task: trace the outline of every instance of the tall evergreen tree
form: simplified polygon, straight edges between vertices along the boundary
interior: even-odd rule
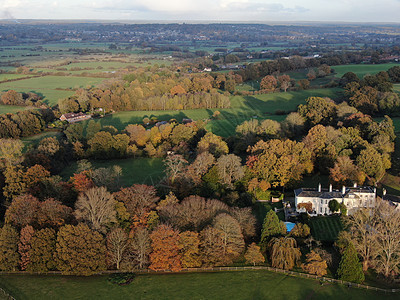
[[[353,244],[349,243],[342,256],[337,273],[339,279],[346,281],[349,281],[357,283],[362,283],[365,279],[364,274],[362,270],[362,266],[357,255],[357,253]]]
[[[267,214],[265,218],[263,223],[263,227],[261,237],[261,242],[264,243],[268,242],[268,239],[274,236],[277,236],[285,234],[287,230],[285,225],[283,221],[280,221],[276,213],[272,210],[270,210]]]

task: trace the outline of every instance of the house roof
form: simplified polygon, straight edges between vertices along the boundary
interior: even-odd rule
[[[80,112],[78,113],[67,113],[62,115],[67,119],[70,119],[83,116],[87,116],[84,113]]]
[[[360,197],[354,193],[375,193],[372,187],[359,187],[355,188],[351,187],[346,187],[345,190],[345,194],[343,195],[341,190],[334,190],[330,191],[327,189],[321,189],[321,191],[318,191],[318,189],[312,188],[300,188],[295,190],[294,192],[296,197],[302,197],[319,198],[324,199],[343,198],[341,197],[348,198],[358,198]]]

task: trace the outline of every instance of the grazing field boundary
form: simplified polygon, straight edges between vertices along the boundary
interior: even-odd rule
[[[370,290],[387,293],[400,293],[400,289],[384,289],[366,285],[331,278],[325,277],[320,277],[315,275],[280,269],[275,268],[266,266],[247,266],[245,267],[221,267],[199,268],[185,268],[178,271],[164,270],[160,270],[156,271],[148,269],[140,270],[135,270],[134,273],[141,274],[164,274],[171,273],[169,274],[188,273],[215,272],[228,272],[235,271],[258,270],[265,270],[277,273],[285,274],[289,276],[307,278],[321,281],[321,286],[325,283],[335,283],[343,285],[350,287]],[[22,271],[15,271],[13,272],[0,272],[0,275],[62,275],[61,271],[50,271],[46,273],[30,273]],[[96,275],[104,275],[109,274],[120,273],[120,271],[114,270],[108,270],[99,273]],[[1,288],[0,290],[10,297],[11,299],[15,299]]]

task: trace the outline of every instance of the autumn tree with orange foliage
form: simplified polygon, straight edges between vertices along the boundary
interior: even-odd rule
[[[186,92],[186,91],[181,85],[178,85],[174,86],[172,89],[171,87],[170,93],[173,95],[181,94],[185,94]]]
[[[311,274],[316,275],[321,277],[327,274],[327,266],[328,268],[326,261],[321,258],[321,256],[313,251],[312,251],[306,255],[306,263],[302,265],[303,270],[308,273]]]
[[[91,179],[89,175],[89,171],[85,170],[77,174],[73,174],[75,175],[69,179],[72,183],[77,192],[82,192],[86,191],[94,186],[93,180]]]
[[[247,250],[245,254],[246,263],[249,263],[254,265],[255,266],[257,264],[261,264],[265,262],[265,258],[262,254],[259,246],[257,246],[253,241],[253,243],[249,245]]]
[[[174,230],[171,226],[167,225],[159,225],[150,235],[152,246],[153,251],[150,255],[150,264],[149,268],[153,270],[166,270],[179,271],[181,268],[181,255],[180,253],[181,247],[179,243],[180,237],[178,231]]]

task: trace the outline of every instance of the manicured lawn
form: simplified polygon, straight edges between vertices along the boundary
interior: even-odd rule
[[[364,64],[350,65],[346,65],[332,66],[332,69],[334,69],[336,73],[335,76],[339,78],[343,76],[344,74],[348,72],[352,72],[356,74],[360,79],[364,77],[364,76],[368,74],[372,75],[377,73],[381,71],[386,71],[390,68],[394,66],[399,66],[400,64],[398,63],[389,63],[385,64]]]
[[[253,206],[253,213],[256,217],[258,223],[262,225],[265,217],[267,213],[271,210],[276,208],[279,209],[283,208],[283,206],[282,202],[278,202],[274,203],[270,202],[255,202]],[[285,216],[283,211],[281,211],[277,213],[277,214],[280,220],[284,221],[285,220]]]
[[[121,185],[125,187],[134,184],[157,184],[164,176],[164,171],[165,167],[161,158],[130,158],[128,159],[119,159],[103,161],[95,160],[91,161],[93,167],[98,168],[104,167],[105,168],[117,165],[122,168],[122,176],[120,182]],[[75,173],[78,165],[74,163],[69,166],[62,171],[61,175],[64,180],[68,180]]]
[[[287,276],[267,271],[256,271],[221,272],[215,273],[168,274],[142,275],[137,276],[131,284],[126,286],[118,286],[107,281],[107,276],[80,277],[52,276],[9,275],[0,277],[0,286],[4,288],[16,299],[110,299],[217,299],[282,299],[286,300],[307,299],[342,300],[371,299],[398,299],[399,294],[387,294],[361,289],[347,287],[343,285],[331,284],[320,285],[318,281],[314,280]]]
[[[320,217],[315,217],[311,218],[309,223],[310,225],[312,235],[316,240],[333,242],[337,237],[338,233],[342,230],[343,227],[340,220],[340,217],[336,216],[322,216]]]

